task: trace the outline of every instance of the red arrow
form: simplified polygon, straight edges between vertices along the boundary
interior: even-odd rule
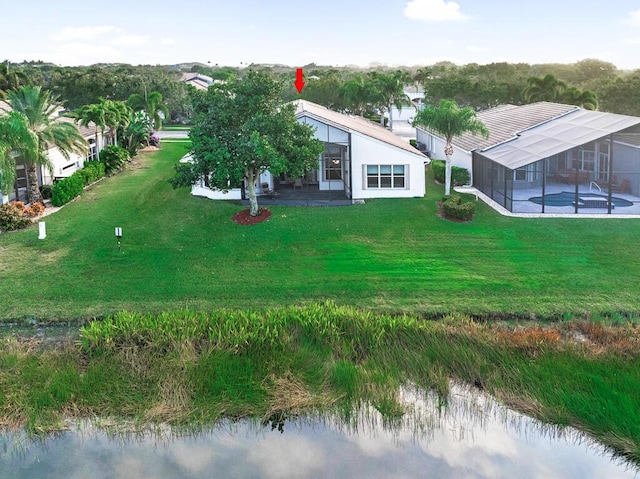
[[[299,93],[301,93],[304,87],[305,83],[303,80],[303,70],[302,68],[298,68],[296,74],[296,80],[294,84]]]

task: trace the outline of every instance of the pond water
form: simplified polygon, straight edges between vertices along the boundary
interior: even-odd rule
[[[23,434],[0,436],[0,477],[4,479],[23,478],[234,478],[402,478],[418,477],[461,478],[639,478],[637,468],[625,463],[597,444],[570,428],[560,429],[543,424],[509,410],[487,397],[456,386],[446,406],[442,407],[435,395],[406,389],[400,393],[403,404],[410,405],[408,413],[393,424],[385,423],[373,408],[364,408],[354,413],[348,421],[340,415],[296,418],[262,424],[251,420],[222,424],[211,430],[193,435],[181,435],[165,425],[136,434],[124,434],[122,423],[116,428],[85,421],[70,424],[70,430],[41,441],[28,440]]]

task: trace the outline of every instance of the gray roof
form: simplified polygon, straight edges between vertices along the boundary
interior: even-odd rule
[[[401,138],[385,128],[362,117],[342,114],[306,100],[297,100],[293,102],[296,106],[296,119],[304,116],[308,116],[324,123],[346,131],[359,133],[383,142],[411,153],[426,159],[426,156]]]
[[[494,161],[511,169],[516,169],[523,166],[568,150],[636,125],[640,125],[640,117],[635,117],[609,113],[583,110],[579,108],[558,118],[521,132],[516,139],[482,150],[482,155]]]
[[[516,138],[519,132],[559,117],[578,109],[576,106],[545,102],[539,102],[520,106],[509,104],[478,112],[477,118],[484,123],[489,131],[489,137],[485,138],[468,133],[454,138],[452,144],[469,152],[475,149],[484,149],[512,139]]]

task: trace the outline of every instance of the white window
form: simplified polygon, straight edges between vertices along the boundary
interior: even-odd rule
[[[391,188],[406,189],[406,184],[405,165],[366,165],[366,188]]]
[[[537,164],[533,163],[514,170],[514,181],[519,181],[534,182],[536,179],[536,165]]]

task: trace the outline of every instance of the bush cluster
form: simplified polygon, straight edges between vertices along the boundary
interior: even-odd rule
[[[25,211],[24,204],[20,202],[12,202],[12,203],[0,205],[0,231],[11,231],[24,228],[31,224],[31,222],[29,218],[25,216],[24,211]]]
[[[453,186],[459,186],[469,184],[470,180],[470,175],[468,170],[460,167],[452,166],[452,175],[451,182]],[[444,160],[432,160],[430,164],[432,168],[434,178],[441,183],[445,183],[446,168],[446,164]]]
[[[85,186],[90,184],[105,176],[105,165],[101,162],[96,161],[86,162],[83,168],[75,172],[70,176],[59,181],[54,185],[52,193],[52,206],[61,206],[69,202],[79,195]]]
[[[130,157],[129,153],[126,149],[115,145],[104,148],[100,153],[100,161],[105,165],[105,173],[109,175],[123,167],[128,161]]]
[[[448,217],[467,221],[472,219],[476,205],[472,202],[463,202],[461,197],[458,195],[451,195],[447,197],[443,197],[442,202],[442,208],[444,215]]]
[[[102,162],[96,161],[91,161],[86,163],[85,163],[84,167],[76,172],[78,174],[82,177],[84,186],[86,186],[92,183],[105,176],[105,166]]]
[[[61,206],[71,201],[82,192],[84,185],[83,176],[77,171],[72,175],[57,182],[54,186],[52,196],[52,206]]]

